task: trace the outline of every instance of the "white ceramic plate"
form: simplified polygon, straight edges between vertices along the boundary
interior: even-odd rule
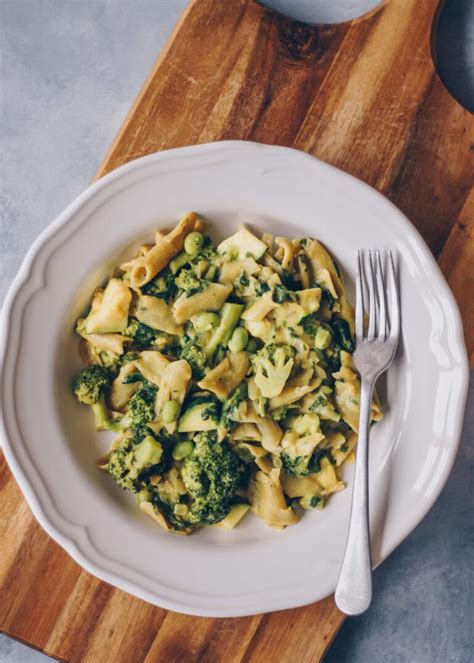
[[[352,292],[355,248],[394,249],[399,263],[403,333],[397,360],[379,386],[386,418],[372,429],[370,457],[370,501],[374,564],[379,564],[413,529],[430,509],[448,477],[457,450],[467,385],[467,363],[460,318],[454,299],[426,245],[402,213],[369,186],[312,157],[294,150],[242,142],[223,142],[161,152],[129,163],[94,184],[62,213],[31,247],[4,305],[3,371],[4,449],[10,466],[40,524],[83,567],[101,579],[159,606],[193,615],[238,616],[299,606],[325,597],[334,591],[344,549],[351,496],[351,472],[346,472],[349,489],[333,497],[325,510],[307,513],[298,525],[281,532],[270,529],[254,517],[247,517],[242,526],[229,533],[211,528],[189,537],[167,535],[137,508],[133,497],[117,488],[109,477],[95,468],[95,460],[107,447],[106,435],[94,433],[89,410],[77,404],[68,387],[79,366],[72,323],[84,310],[93,287],[101,283],[125,246],[151,235],[152,228],[172,226],[183,212],[193,209],[215,221],[211,231],[218,240],[232,232],[242,220],[259,230],[296,237],[311,235],[320,238],[336,256]]]

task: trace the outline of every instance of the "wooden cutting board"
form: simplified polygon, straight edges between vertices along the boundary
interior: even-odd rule
[[[474,321],[468,298],[472,292],[473,245],[472,240],[473,204],[469,151],[473,130],[472,117],[450,95],[438,78],[432,61],[431,36],[439,0],[392,0],[362,19],[335,26],[311,26],[288,19],[259,5],[255,0],[191,0],[99,170],[97,178],[131,159],[162,149],[223,139],[245,139],[295,147],[313,154],[361,178],[385,194],[412,220],[434,253],[455,294],[464,317],[466,338],[472,358]],[[2,457],[0,461],[0,629],[52,655],[68,661],[131,663],[148,662],[275,663],[319,661],[344,620],[331,598],[300,609],[236,619],[193,618],[161,610],[117,590],[82,571],[36,524]]]

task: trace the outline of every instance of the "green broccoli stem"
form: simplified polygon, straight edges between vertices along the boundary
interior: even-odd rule
[[[104,396],[101,396],[97,402],[91,405],[94,414],[95,420],[95,425],[97,430],[108,430],[110,425],[108,411],[105,402]]]
[[[204,351],[208,359],[212,358],[219,346],[226,347],[239,320],[243,309],[243,305],[226,302],[221,309],[221,316],[219,325],[213,332],[206,346],[205,345]]]
[[[101,396],[97,402],[91,405],[95,419],[95,425],[97,430],[107,430],[119,432],[123,430],[122,420],[120,418],[116,421],[111,420],[109,414],[105,401],[105,397]]]
[[[192,257],[183,251],[174,258],[169,262],[169,267],[172,274],[175,275],[183,267],[191,262]]]

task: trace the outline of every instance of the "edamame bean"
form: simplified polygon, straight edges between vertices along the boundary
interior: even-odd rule
[[[164,403],[162,410],[161,416],[164,423],[171,423],[177,420],[180,410],[180,405],[176,400],[171,400]]]
[[[192,322],[195,329],[198,333],[203,333],[217,327],[219,324],[220,318],[216,313],[210,312],[202,312],[192,317]]]
[[[188,440],[177,443],[174,448],[172,454],[173,459],[177,461],[182,460],[190,455],[194,451],[194,446],[193,442]]]
[[[202,233],[195,231],[189,234],[185,239],[184,244],[184,248],[187,254],[194,256],[198,255],[203,247],[204,239]]]
[[[249,338],[248,333],[246,329],[242,327],[237,327],[234,331],[228,344],[228,348],[233,352],[239,352],[245,349],[247,345]]]

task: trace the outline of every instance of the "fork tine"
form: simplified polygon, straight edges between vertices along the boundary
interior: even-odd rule
[[[398,341],[400,330],[400,316],[399,299],[395,268],[393,259],[392,252],[388,250],[389,266],[390,298],[390,332],[389,339],[392,341]]]
[[[372,258],[372,253],[369,249],[368,253],[369,271],[368,279],[367,277],[369,296],[369,322],[367,334],[367,340],[373,340],[375,335],[376,317],[376,306],[375,291],[374,272]]]
[[[376,254],[376,264],[375,268],[377,292],[379,307],[379,325],[377,338],[380,340],[385,340],[386,334],[386,306],[385,289],[383,273],[380,255],[380,253],[377,249]]]
[[[364,335],[364,326],[363,322],[364,316],[364,305],[363,294],[362,275],[361,252],[357,249],[357,261],[356,284],[356,301],[355,322],[356,340],[362,340]]]

